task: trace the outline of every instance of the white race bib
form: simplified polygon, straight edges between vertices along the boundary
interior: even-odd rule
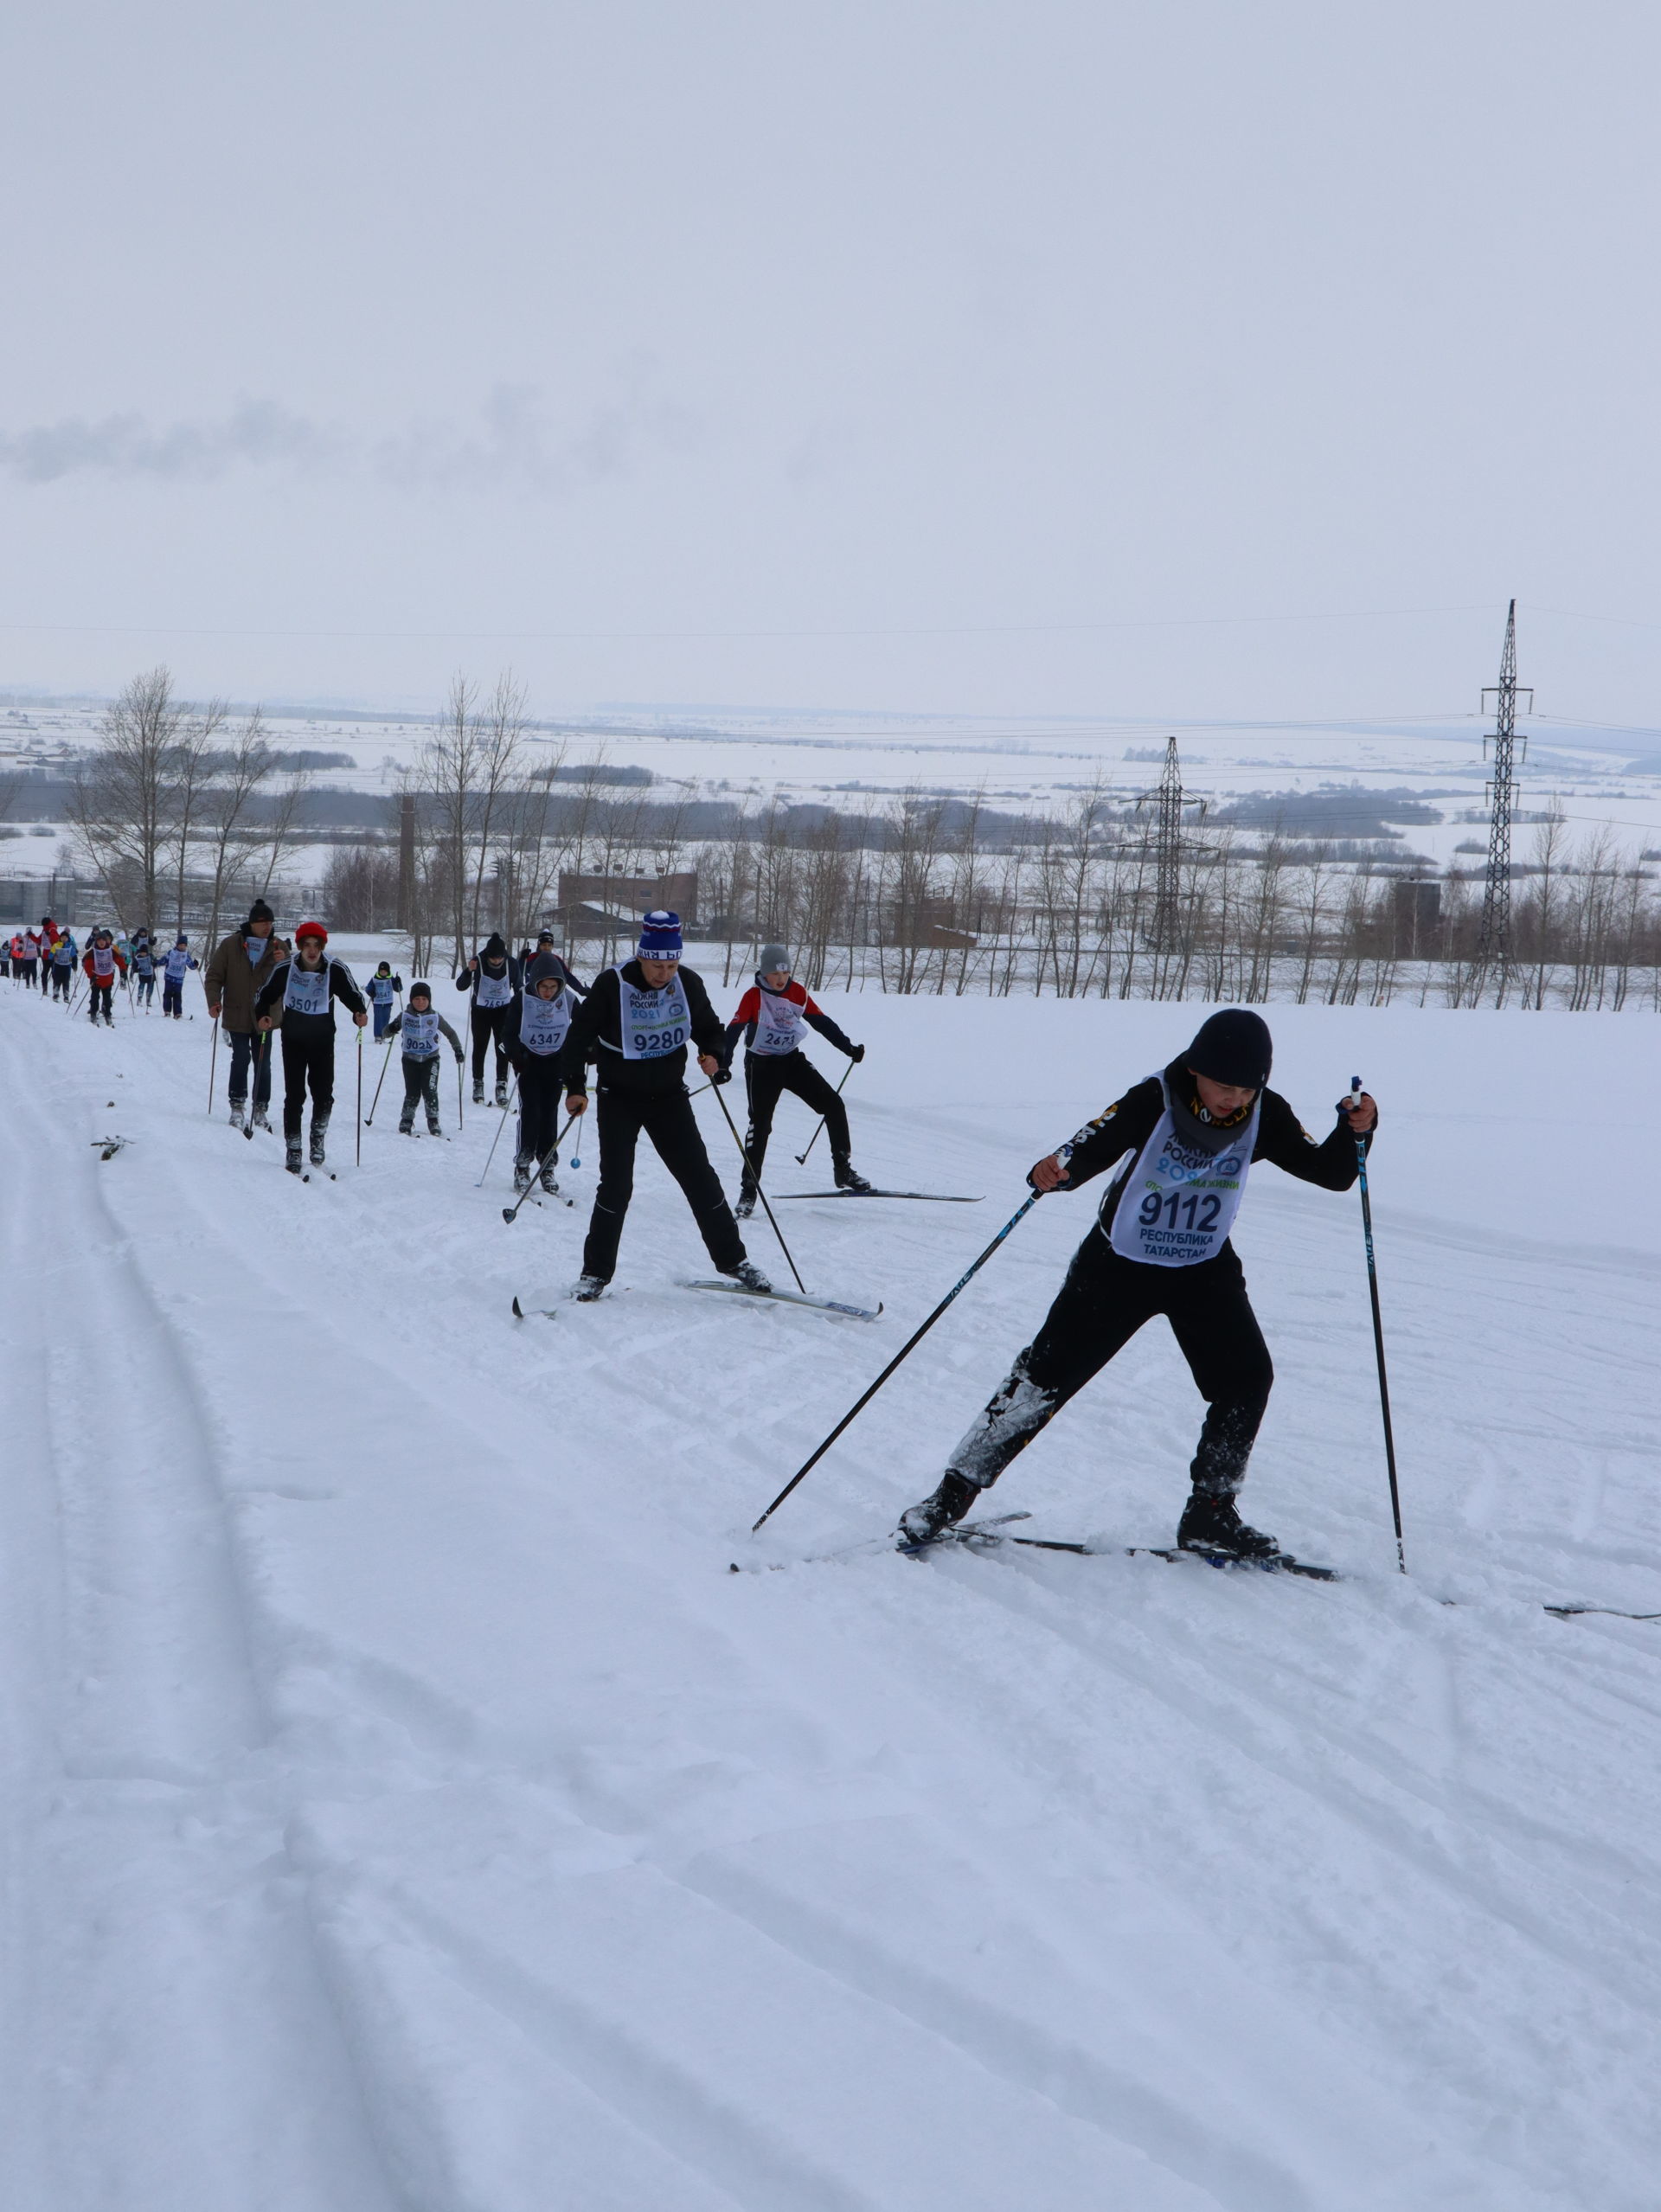
[[[93,978],[99,984],[112,981],[115,971],[115,958],[112,949],[93,947]]]
[[[439,1018],[435,1010],[430,1009],[424,1015],[406,1010],[402,1018],[401,1034],[403,1055],[420,1059],[436,1058],[439,1053]]]
[[[794,1051],[800,1046],[805,1023],[805,1007],[786,997],[771,992],[758,984],[760,1007],[749,1051],[766,1056],[778,1056]]]
[[[619,987],[621,1051],[625,1059],[636,1061],[662,1058],[687,1044],[691,1035],[689,1008],[678,971],[660,991],[631,984],[619,967],[617,971]]]
[[[527,1050],[541,1056],[555,1055],[562,1048],[572,1021],[572,1005],[569,993],[563,989],[551,1000],[544,1000],[534,991],[527,991],[522,998],[519,1026],[520,1040]]]
[[[190,956],[188,952],[175,948],[169,951],[165,957],[165,966],[168,978],[175,981],[182,980],[188,971]]]
[[[1228,1236],[1243,1196],[1260,1116],[1260,1092],[1247,1121],[1222,1150],[1212,1155],[1183,1143],[1177,1134],[1168,1083],[1159,1079],[1165,1106],[1161,1119],[1126,1176],[1107,1235],[1112,1248],[1121,1257],[1147,1264],[1171,1267],[1196,1265],[1217,1256]]]
[[[290,961],[283,1004],[285,1011],[311,1016],[326,1016],[330,1008],[331,963],[326,959],[316,972],[307,972],[296,959]]]
[[[487,1010],[509,1004],[513,995],[513,986],[510,972],[505,969],[501,977],[491,976],[481,965],[478,973],[475,997],[476,1004]]]

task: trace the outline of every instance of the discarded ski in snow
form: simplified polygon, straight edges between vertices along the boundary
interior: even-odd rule
[[[512,1311],[515,1318],[544,1318],[553,1320],[556,1316],[557,1308],[555,1301],[563,1303],[569,1299],[570,1292],[540,1291],[513,1296]]]
[[[131,1141],[121,1136],[112,1136],[90,1141],[92,1148],[99,1151],[101,1160],[106,1161],[112,1158]]]
[[[873,1310],[846,1302],[774,1288],[765,1292],[750,1289],[740,1283],[712,1279],[696,1279],[687,1281],[683,1286],[695,1289],[728,1292],[766,1302],[780,1302],[864,1321],[875,1321],[883,1310],[881,1303]]]

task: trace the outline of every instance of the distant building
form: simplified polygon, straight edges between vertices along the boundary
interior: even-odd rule
[[[695,869],[654,876],[604,875],[561,872],[559,882],[559,906],[563,914],[579,907],[593,906],[637,917],[649,909],[666,909],[677,914],[686,929],[697,926],[698,875]]]

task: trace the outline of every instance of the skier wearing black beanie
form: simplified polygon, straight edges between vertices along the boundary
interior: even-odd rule
[[[1267,1088],[1273,1046],[1267,1022],[1247,1009],[1225,1009],[1208,1017],[1185,1051],[1087,1124],[1065,1147],[1034,1164],[1028,1180],[1037,1191],[1073,1190],[1113,1167],[1119,1168],[1041,1329],[958,1446],[935,1492],[901,1516],[903,1534],[922,1542],[959,1519],[1056,1414],[1157,1313],[1166,1317],[1207,1407],[1177,1542],[1183,1548],[1224,1557],[1272,1559],[1279,1552],[1274,1539],[1241,1523],[1235,1503],[1273,1383],[1273,1369],[1229,1234],[1253,1164],[1264,1159],[1303,1181],[1342,1192],[1357,1178],[1356,1138],[1370,1144],[1377,1106],[1366,1093],[1338,1107],[1337,1125],[1321,1144],[1307,1134],[1282,1096]]]

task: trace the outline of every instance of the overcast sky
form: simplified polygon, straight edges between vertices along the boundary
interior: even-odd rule
[[[1658,254],[1661,9],[1647,4],[1124,4],[1119,0],[585,4],[60,0],[4,11],[0,186],[0,682],[101,689],[163,658],[187,693],[431,702],[452,669],[516,668],[542,708],[608,700],[1221,718],[1437,715],[1472,708],[1497,663],[1507,596],[1519,595],[1523,671],[1549,712],[1661,723]]]

